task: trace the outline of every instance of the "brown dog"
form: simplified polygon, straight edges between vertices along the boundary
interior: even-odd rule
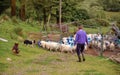
[[[19,53],[18,44],[19,43],[15,43],[12,49],[13,53],[18,54]]]

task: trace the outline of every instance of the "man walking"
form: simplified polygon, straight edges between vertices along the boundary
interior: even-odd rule
[[[76,33],[75,41],[75,45],[77,45],[76,48],[76,50],[78,58],[78,62],[81,62],[81,58],[80,53],[82,54],[82,58],[84,62],[85,60],[85,58],[83,53],[85,45],[86,42],[88,45],[87,35],[85,31],[83,30],[83,26],[81,25],[80,24],[79,29]]]

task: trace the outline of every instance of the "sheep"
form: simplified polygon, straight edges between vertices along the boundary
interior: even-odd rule
[[[76,45],[74,46],[73,47],[72,51],[75,52],[76,52]]]
[[[115,49],[115,45],[112,41],[110,44],[110,50],[114,50]]]
[[[46,46],[46,41],[41,41],[41,45],[44,49]]]
[[[67,37],[64,37],[62,38],[63,44],[67,44]]]
[[[97,46],[99,50],[100,48],[101,50],[101,42],[98,42]]]
[[[84,50],[88,50],[88,45],[86,44],[85,43]]]
[[[60,48],[60,44],[55,42],[52,42],[50,48],[50,50],[53,50],[58,51]]]
[[[98,41],[94,40],[92,40],[92,44],[94,47],[98,47]]]
[[[92,34],[88,34],[87,36],[88,42],[89,44],[91,42],[93,38],[92,39]]]
[[[107,48],[105,43],[103,43],[103,50],[104,52]]]
[[[110,48],[110,42],[108,40],[104,40],[104,42],[106,46],[106,48]]]
[[[68,52],[73,53],[73,48],[69,45],[61,44],[60,49],[61,52]]]
[[[102,42],[98,42],[98,44],[97,44],[99,49],[101,49],[102,48],[101,43]],[[107,49],[105,43],[103,43],[103,51],[105,51]]]
[[[45,49],[46,47],[49,51],[50,49],[51,44],[52,45],[50,41],[45,43]]]

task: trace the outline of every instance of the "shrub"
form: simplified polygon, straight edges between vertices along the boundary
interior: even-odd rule
[[[78,22],[79,21],[74,22],[74,25],[77,26],[81,24],[85,26],[83,27],[92,28],[90,27],[94,28],[102,26],[109,26],[109,22],[105,21],[107,20],[99,19],[89,19],[87,20],[81,20]]]
[[[75,10],[73,14],[73,16],[71,20],[74,21],[85,20],[90,18],[88,13],[87,10],[83,9],[77,9],[79,10]]]
[[[109,26],[109,22],[105,21],[107,20],[100,19],[96,19],[96,21],[99,25],[104,26]]]
[[[117,21],[117,25],[119,28],[120,30],[120,23],[118,22]]]
[[[81,20],[79,23],[84,25],[84,27],[90,28],[93,27],[91,28],[96,27],[100,26],[95,19],[90,19],[86,20]]]

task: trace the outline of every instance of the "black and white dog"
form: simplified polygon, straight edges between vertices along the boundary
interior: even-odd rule
[[[31,45],[33,48],[34,43],[35,45],[35,40],[32,41],[28,40],[24,40],[24,44],[27,45]]]

